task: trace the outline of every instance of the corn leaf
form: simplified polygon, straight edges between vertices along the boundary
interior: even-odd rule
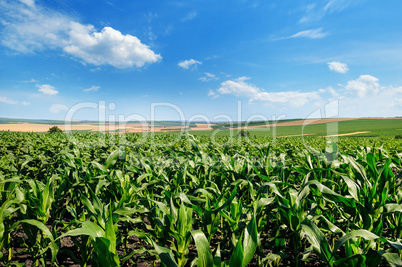
[[[197,266],[202,267],[208,267],[213,266],[214,262],[212,255],[211,249],[210,249],[208,240],[203,232],[199,230],[196,230],[191,232],[192,235],[196,245],[198,257]]]

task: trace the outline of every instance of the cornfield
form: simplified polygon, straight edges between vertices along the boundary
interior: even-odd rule
[[[61,133],[49,134],[0,132],[0,265],[8,266],[232,266],[402,266],[402,171],[401,139],[342,138],[329,144],[324,138],[290,138],[274,139],[259,137],[196,137],[189,135],[150,135],[126,134],[122,140],[118,135],[83,133],[75,133],[71,136]]]

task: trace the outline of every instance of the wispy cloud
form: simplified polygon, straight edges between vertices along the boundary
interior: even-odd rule
[[[85,92],[95,92],[99,90],[100,88],[100,86],[92,86],[92,87],[84,89],[82,90]]]
[[[9,99],[6,97],[0,97],[0,102],[7,104],[9,104],[13,105],[18,103],[18,101],[16,101]]]
[[[327,32],[323,32],[323,28],[322,27],[317,29],[313,29],[302,31],[301,31],[288,37],[289,38],[301,38],[318,39],[323,38],[327,36],[328,34]]]
[[[323,10],[330,13],[337,12],[341,11],[347,8],[352,2],[352,0],[329,0],[327,4],[325,6]]]
[[[21,81],[24,83],[35,83],[39,82],[39,81],[32,78],[31,80]]]
[[[35,5],[35,0],[18,0],[21,2],[30,7],[34,7]]]
[[[315,39],[319,39],[324,38],[330,34],[327,32],[323,32],[323,28],[321,27],[316,29],[311,29],[298,32],[292,35],[284,37],[281,37],[273,39],[275,41],[285,40],[287,39],[300,38]]]
[[[329,67],[330,70],[333,71],[344,74],[348,72],[349,70],[347,64],[339,62],[334,61],[332,62],[327,63]]]
[[[46,95],[55,95],[59,93],[57,90],[54,89],[56,88],[48,84],[45,84],[41,85],[37,85],[35,86],[39,88],[38,91]]]
[[[218,80],[219,78],[214,75],[215,74],[205,72],[204,74],[206,75],[203,77],[201,77],[198,79],[204,82],[208,82],[214,80]]]
[[[36,5],[33,0],[15,1],[5,0],[0,2],[0,8],[2,8],[6,16],[2,18],[3,29],[1,33],[1,44],[15,51],[26,54],[49,49],[60,49],[66,53],[87,63],[95,65],[109,65],[119,68],[126,68],[134,66],[141,67],[145,64],[157,62],[163,58],[154,52],[146,45],[141,42],[137,37],[127,34],[125,35],[111,27],[104,27],[101,31],[97,31],[93,25],[84,25],[65,15],[53,10],[44,9],[40,5]]]
[[[30,103],[26,101],[23,101],[21,102],[10,99],[6,97],[0,97],[0,102],[3,103],[13,105],[21,104],[25,106],[30,105]]]
[[[181,22],[182,20],[182,22],[189,21],[197,17],[197,15],[198,15],[196,11],[192,11],[188,12],[184,18],[182,18]]]
[[[217,93],[212,90],[209,90],[208,95],[210,97],[213,99],[220,97],[219,96]]]
[[[304,23],[312,21],[316,21],[320,20],[326,16],[327,14],[331,14],[337,12],[339,12],[347,8],[352,2],[351,0],[328,0],[326,1],[321,1],[317,3],[311,4],[306,5],[304,9],[305,10],[305,14],[303,16],[299,21],[300,23]]]
[[[188,60],[180,61],[178,64],[181,68],[188,69],[191,67],[196,68],[198,64],[199,65],[203,63],[202,62],[192,59]]]

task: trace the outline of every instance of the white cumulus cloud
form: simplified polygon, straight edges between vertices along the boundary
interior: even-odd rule
[[[68,107],[64,105],[60,104],[52,104],[49,110],[52,113],[59,113],[59,112],[68,110]]]
[[[273,93],[265,92],[261,92],[256,95],[253,100],[263,101],[268,102],[275,104],[288,104],[293,107],[299,107],[303,106],[310,101],[319,98],[319,96],[317,92],[307,92],[291,91],[288,91],[284,92],[271,92]]]
[[[86,26],[75,22],[71,24],[71,29],[69,33],[70,38],[69,43],[62,49],[66,52],[89,63],[96,65],[103,65],[108,64],[118,68],[127,68],[133,66],[141,67],[147,63],[153,63],[160,60],[161,56],[156,54],[151,50],[136,37],[131,35],[124,35],[120,32],[110,27],[103,28],[101,32],[96,32],[92,25]]]
[[[188,60],[180,61],[178,64],[181,68],[188,69],[191,67],[197,68],[195,67],[199,64],[202,64],[202,62],[192,59]]]
[[[248,80],[251,78],[243,76],[232,80],[228,80],[221,83],[221,87],[217,90],[217,92],[223,95],[224,94],[231,94],[237,96],[253,96],[259,93],[261,90],[257,87],[253,85],[246,82],[244,82]]]
[[[355,93],[360,97],[364,97],[367,93],[376,94],[380,91],[381,88],[379,83],[379,79],[370,75],[361,75],[358,79],[349,81],[345,87],[348,90]]]
[[[59,93],[57,90],[54,89],[56,88],[48,84],[44,84],[42,85],[35,85],[39,88],[38,91],[46,95],[55,95]]]
[[[87,63],[95,65],[109,65],[119,68],[126,68],[134,66],[141,67],[145,64],[157,62],[163,58],[151,50],[148,46],[144,44],[136,37],[128,34],[124,35],[121,32],[110,27],[104,27],[99,33],[93,25],[84,25],[63,14],[53,10],[45,9],[38,5],[32,0],[19,0],[22,2],[7,0],[1,0],[0,7],[2,17],[1,44],[20,53],[32,53],[47,49],[62,49],[64,52],[82,60],[83,63]]]
[[[219,94],[224,95],[228,94],[233,95],[240,97],[248,97],[250,101],[260,101],[272,104],[287,105],[294,107],[299,107],[304,105],[310,101],[314,99],[319,99],[319,92],[301,92],[297,91],[275,92],[267,92],[263,90],[252,84],[245,82],[251,78],[243,76],[233,80],[228,80],[221,83],[221,86],[216,92],[210,91],[208,95],[214,97]]]
[[[330,70],[333,71],[344,74],[348,72],[349,68],[348,68],[347,64],[339,62],[334,61],[332,62],[327,63],[329,67]]]

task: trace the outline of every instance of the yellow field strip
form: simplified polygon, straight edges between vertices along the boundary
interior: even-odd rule
[[[323,136],[326,137],[330,137],[343,136],[347,136],[361,134],[368,133],[371,131],[363,131],[359,132],[355,132],[342,134],[331,135]]]
[[[277,138],[291,137],[306,136],[313,135],[316,133],[312,133],[308,134],[303,134],[293,135],[281,136],[277,136]]]

